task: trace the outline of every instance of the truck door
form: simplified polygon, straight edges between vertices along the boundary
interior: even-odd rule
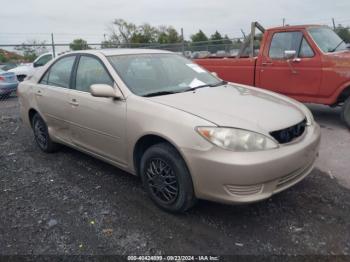
[[[291,31],[287,32],[277,32],[270,36],[267,40],[271,44],[266,46],[261,60],[261,64],[257,64],[257,73],[259,77],[257,82],[257,86],[287,95],[303,102],[311,102],[313,101],[312,97],[317,97],[321,81],[321,58],[312,48],[309,41],[302,31]],[[285,51],[295,51],[295,57],[291,58],[287,58],[285,55]]]

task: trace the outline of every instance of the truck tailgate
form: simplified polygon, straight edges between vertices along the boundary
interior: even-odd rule
[[[205,58],[201,59],[194,59],[194,62],[200,65],[209,71],[217,73],[220,78],[227,81],[239,83],[254,86],[255,82],[255,72],[256,58],[238,58],[240,59],[232,58]]]

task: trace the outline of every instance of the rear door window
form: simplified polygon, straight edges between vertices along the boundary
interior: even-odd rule
[[[40,82],[42,84],[59,87],[68,88],[69,88],[70,84],[70,81],[72,70],[76,56],[69,56],[60,59],[52,65],[48,71],[46,72],[44,76]]]

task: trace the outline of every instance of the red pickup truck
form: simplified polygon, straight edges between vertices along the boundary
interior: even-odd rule
[[[221,78],[228,81],[259,87],[283,94],[305,103],[315,103],[333,106],[342,106],[341,117],[350,128],[350,51],[348,47],[336,33],[328,27],[316,25],[288,26],[273,28],[266,30],[255,21],[252,25],[252,32],[242,46],[237,56],[233,57],[210,57],[193,60],[197,63],[210,71],[215,72]],[[255,34],[258,28],[262,34]]]

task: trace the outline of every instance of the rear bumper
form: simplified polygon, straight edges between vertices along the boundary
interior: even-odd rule
[[[16,91],[18,86],[18,82],[14,82],[16,83],[0,83],[0,94],[6,94]]]
[[[318,152],[320,140],[320,129],[316,123],[312,126],[308,126],[302,139],[296,143],[282,146],[278,149],[258,152],[242,152],[244,153],[226,151],[216,147],[204,152],[190,149],[182,149],[189,167],[193,180],[195,193],[198,198],[216,201],[226,203],[247,203],[259,201],[267,198],[292,186],[300,181],[304,178],[312,171]]]

